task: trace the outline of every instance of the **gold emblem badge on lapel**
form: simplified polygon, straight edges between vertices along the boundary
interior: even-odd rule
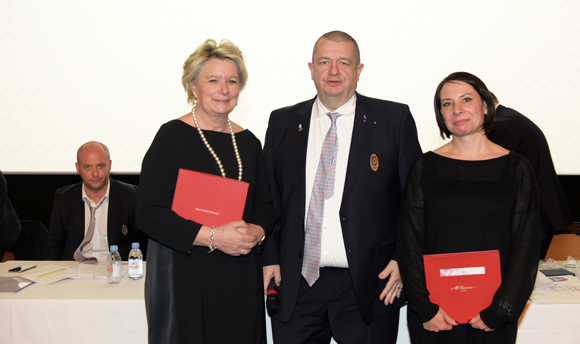
[[[376,154],[372,154],[370,158],[370,166],[373,171],[377,171],[379,167],[379,162],[378,158]]]
[[[123,225],[121,229],[123,235],[127,235],[128,233],[128,229],[126,225]]]

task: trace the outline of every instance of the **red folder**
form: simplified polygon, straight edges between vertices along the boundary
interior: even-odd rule
[[[172,210],[182,217],[204,225],[213,226],[219,226],[229,222],[242,219],[249,186],[248,183],[220,176],[184,169],[180,169],[177,180],[172,207]]]
[[[425,269],[426,284],[431,302],[437,304],[452,318],[458,323],[466,323],[483,310],[490,306],[494,295],[501,283],[501,271],[499,250],[458,253],[426,255],[423,256]]]

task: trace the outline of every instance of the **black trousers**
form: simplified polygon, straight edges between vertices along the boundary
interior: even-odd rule
[[[274,344],[328,344],[333,337],[340,344],[396,343],[399,323],[399,312],[398,308],[374,319],[368,324],[362,319],[357,302],[349,270],[336,268],[322,268],[317,282],[311,288],[302,278],[297,304],[290,322],[283,323],[272,317],[272,325]]]

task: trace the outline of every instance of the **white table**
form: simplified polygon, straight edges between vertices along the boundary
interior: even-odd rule
[[[144,279],[132,281],[125,276],[120,284],[108,284],[106,280],[65,280],[46,286],[34,284],[15,294],[0,293],[0,344],[54,343],[140,343],[147,343],[147,325],[144,300]],[[68,266],[76,266],[80,264],[73,261],[55,262],[51,261],[41,262],[10,261],[0,264],[0,276],[11,276],[15,274],[7,272],[10,268],[25,264]],[[106,266],[102,265],[104,274]]]
[[[33,285],[15,294],[0,294],[0,344],[56,343],[104,343],[111,342],[127,344],[147,344],[147,325],[144,301],[144,279],[132,282],[125,276],[120,284],[110,285],[104,280],[66,280],[47,286]],[[565,344],[580,343],[580,304],[528,304],[519,325],[518,344],[551,343]],[[78,262],[41,262],[10,261],[0,264],[0,276],[12,276],[7,270],[16,266],[26,264],[69,266],[77,266]],[[406,307],[402,308],[398,343],[407,344],[411,342],[406,328]],[[268,343],[272,343],[270,326],[268,320]]]

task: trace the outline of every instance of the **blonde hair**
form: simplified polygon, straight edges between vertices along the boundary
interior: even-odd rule
[[[207,39],[204,43],[197,48],[185,61],[183,67],[182,84],[187,94],[189,103],[193,104],[196,99],[191,90],[191,83],[196,81],[201,71],[209,59],[213,58],[222,59],[229,59],[237,65],[239,74],[239,82],[240,92],[244,88],[248,78],[248,73],[245,66],[244,57],[240,49],[227,39],[222,40],[218,46],[215,40],[211,39]]]

